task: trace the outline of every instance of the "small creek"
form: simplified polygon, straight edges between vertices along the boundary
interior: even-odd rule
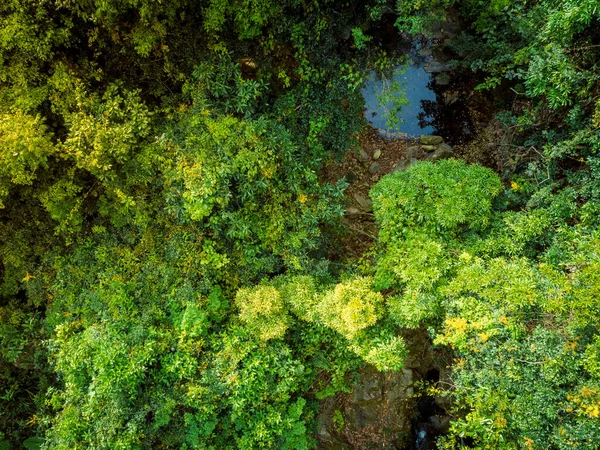
[[[457,80],[452,80],[449,74],[445,72],[432,74],[425,70],[429,66],[445,66],[443,49],[433,46],[432,42],[416,39],[411,42],[400,41],[397,47],[407,58],[406,65],[397,67],[397,71],[389,79],[372,72],[362,89],[366,107],[364,113],[366,120],[384,137],[391,140],[398,139],[411,139],[423,134],[437,134],[443,136],[446,141],[453,145],[465,143],[471,139],[474,131],[466,105],[452,91],[456,88]],[[405,97],[409,104],[402,107],[399,115],[401,123],[391,126],[387,123],[388,111],[394,106],[391,101],[383,105],[378,97],[395,82],[399,83],[401,92],[391,94],[397,97]]]
[[[442,136],[444,140],[454,146],[468,143],[474,136],[475,131],[467,105],[468,101],[463,93],[466,80],[453,78],[446,63],[450,58],[443,47],[423,39],[415,38],[411,41],[398,36],[389,35],[389,40],[382,36],[382,41],[394,46],[390,53],[403,54],[407,59],[406,65],[398,67],[396,72],[392,76],[388,74],[379,76],[373,72],[367,80],[361,91],[365,100],[364,118],[377,130],[378,135],[388,140],[412,139],[424,134],[433,134]],[[433,450],[437,448],[435,439],[447,431],[450,419],[445,410],[437,404],[435,398],[423,392],[419,398],[412,413],[410,444],[405,450]],[[392,101],[382,105],[378,97],[391,86],[393,81],[399,84],[400,92],[392,94],[405,98],[408,104],[402,108],[399,114],[402,123],[389,125],[387,111],[394,106]],[[440,373],[436,368],[426,371],[423,381],[434,386],[440,380]]]

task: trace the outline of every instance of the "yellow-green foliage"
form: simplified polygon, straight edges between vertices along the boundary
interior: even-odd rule
[[[267,341],[271,339],[282,338],[288,328],[290,319],[285,308],[284,302],[279,291],[273,287],[269,286],[260,286],[256,288],[245,288],[241,289],[237,292],[235,302],[240,310],[239,317],[242,322],[262,341]]]
[[[370,326],[374,325],[383,313],[383,296],[372,289],[372,278],[360,277],[347,282],[338,284],[335,288],[324,293],[317,308],[320,320],[327,326],[340,333],[348,339],[352,339],[361,331]]]
[[[299,319],[311,322],[318,320],[318,311],[317,309],[320,298],[317,289],[317,285],[314,278],[309,276],[298,276],[289,278],[282,278],[283,283],[279,287],[282,296],[289,305],[290,311]]]
[[[400,370],[404,365],[408,350],[402,337],[394,334],[395,329],[383,328],[378,329],[378,330],[365,334],[350,342],[350,348],[357,354],[367,363],[373,365],[376,369],[381,371]]]
[[[343,337],[318,321],[316,282],[300,277],[279,292],[263,284],[257,290],[239,291],[234,309],[235,292],[242,286],[255,286],[264,278],[288,272],[309,274],[324,247],[325,236],[343,215],[343,181],[324,184],[318,173],[332,154],[343,155],[361,126],[361,92],[341,77],[351,61],[362,61],[353,70],[359,80],[379,53],[372,45],[339,53],[340,30],[355,20],[353,4],[339,6],[329,1],[211,0],[201,3],[184,0],[62,1],[7,0],[0,5],[0,315],[10,318],[0,323],[0,386],[9,388],[0,394],[0,448],[31,446],[30,437],[44,435],[46,448],[310,448],[314,406],[302,397],[325,371],[332,376],[319,390],[332,393],[345,384],[345,373],[360,364]],[[45,379],[56,388],[46,398]]]
[[[407,351],[404,340],[396,334],[396,327],[384,320],[385,315],[384,300],[382,294],[373,290],[373,280],[368,277],[357,277],[338,284],[333,287],[319,285],[313,277],[306,276],[284,277],[275,278],[269,285],[263,285],[237,290],[236,303],[239,309],[239,317],[249,331],[262,341],[283,337],[287,329],[297,328],[297,323],[290,318],[289,312],[299,319],[313,324],[320,328],[333,330],[343,337],[349,350],[359,356],[365,362],[373,365],[379,370],[398,370],[403,366]]]
[[[4,207],[3,201],[7,197],[12,184],[17,185],[30,185],[35,181],[37,168],[47,165],[48,157],[55,152],[51,139],[40,116],[27,115],[20,111],[10,114],[0,114],[0,208]]]
[[[302,276],[298,277],[275,279],[272,285],[261,285],[251,288],[244,288],[237,291],[236,304],[240,310],[239,319],[262,340],[282,337],[290,324],[289,310],[302,320],[319,323],[336,331],[349,340],[354,339],[362,331],[376,324],[384,312],[382,294],[373,290],[371,277],[358,277],[328,289],[318,288],[313,277]]]

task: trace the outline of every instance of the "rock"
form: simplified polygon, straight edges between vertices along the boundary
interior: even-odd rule
[[[391,171],[390,173],[394,173],[400,171],[406,171],[406,170],[408,167],[408,160],[401,160],[401,161],[397,163]]]
[[[450,71],[450,67],[448,64],[444,63],[434,60],[431,61],[425,64],[424,68],[423,68],[425,72],[432,73],[437,73]]]
[[[447,433],[449,431],[451,418],[445,415],[436,415],[429,418],[429,422],[431,425],[438,433],[443,434]]]
[[[366,162],[369,158],[369,157],[367,153],[364,149],[360,149],[360,151],[358,155],[358,159],[363,162]]]
[[[380,169],[380,164],[376,162],[375,162],[371,164],[368,170],[368,172],[372,175],[376,174]]]
[[[376,149],[373,155],[373,160],[377,160],[381,157],[382,151],[380,149]]]
[[[452,157],[454,154],[453,148],[447,144],[443,143],[436,146],[434,153],[428,156],[427,160],[434,162],[441,159],[446,159]]]
[[[395,132],[384,130],[378,128],[377,130],[376,128],[376,135],[380,138],[387,141],[394,141],[401,140],[409,138],[409,136],[407,133],[399,132]]]
[[[394,173],[398,171],[406,171],[409,166],[419,161],[416,158],[412,158],[408,160],[403,160],[398,163],[392,170],[391,173]]]
[[[353,197],[362,209],[367,212],[372,212],[373,210],[373,203],[371,199],[359,193],[355,193]]]
[[[361,216],[363,213],[357,208],[351,206],[347,208],[345,212],[345,216],[350,217],[354,217]]]
[[[437,146],[437,150],[444,151],[448,153],[454,153],[453,147],[446,143],[442,143],[438,145]]]
[[[445,104],[447,105],[451,105],[455,103],[459,100],[459,97],[458,92],[454,91],[448,91],[443,93],[443,99]]]
[[[422,48],[422,49],[418,51],[418,55],[422,57],[428,57],[432,55],[432,49],[428,47],[429,48]]]
[[[436,145],[440,144],[444,142],[443,138],[441,136],[429,135],[422,135],[419,137],[419,141],[421,145]]]
[[[422,145],[422,149],[428,152],[435,151],[437,147],[436,145]]]
[[[407,393],[412,387],[412,371],[390,372],[379,372],[367,366],[360,374],[358,381],[350,395],[350,402],[345,409],[344,414],[346,429],[354,431],[360,435],[370,429],[372,434],[374,424],[379,429],[373,440],[380,444],[371,448],[394,448],[389,444],[400,435],[409,436],[412,415],[411,408],[414,404],[414,400]],[[404,448],[407,443],[403,442],[400,448]]]
[[[381,373],[376,371],[364,371],[361,375],[359,382],[354,388],[352,392],[352,401],[356,403],[367,402],[380,398],[382,394],[382,388],[381,384],[382,380]]]
[[[404,368],[400,372],[396,373],[388,379],[388,388],[386,392],[386,397],[389,402],[395,402],[396,400],[403,399],[411,395],[413,390],[412,386],[413,382],[413,370]]]
[[[350,393],[343,393],[322,400],[316,430],[317,450],[360,449],[391,449],[414,448],[416,437],[411,431],[424,431],[428,438],[420,448],[433,448],[433,440],[447,425],[449,415],[438,410],[435,416],[422,417],[415,430],[418,399],[414,395],[413,383],[423,378],[423,374],[438,366],[433,366],[434,355],[431,349],[431,342],[426,331],[420,330],[405,330],[401,333],[410,350],[404,367],[401,371],[379,372],[372,366],[366,366],[359,371],[357,381]],[[440,377],[447,373],[440,369]],[[340,414],[343,418],[342,427],[339,420]],[[435,399],[428,399],[433,405]]]
[[[421,155],[421,151],[420,147],[416,146],[411,146],[406,149],[406,156],[408,160],[412,159],[416,159]]]
[[[334,419],[336,415],[336,411],[340,411],[343,406],[330,399],[323,402],[319,415],[316,431],[318,442],[317,448],[324,450],[351,450],[352,447],[339,432],[337,424]]]
[[[442,31],[447,37],[452,38],[453,38],[459,35],[462,29],[461,25],[457,19],[453,21],[452,18],[448,18],[442,27]]]
[[[462,29],[459,21],[457,17],[452,17],[448,15],[445,20],[429,27],[428,33],[431,38],[441,40],[443,39],[454,38],[459,35]]]
[[[449,53],[446,45],[439,45],[432,48],[432,59],[439,62],[444,63],[448,63],[448,61],[452,59]]]
[[[445,72],[437,74],[435,77],[436,84],[440,86],[446,86],[450,84],[450,76]]]

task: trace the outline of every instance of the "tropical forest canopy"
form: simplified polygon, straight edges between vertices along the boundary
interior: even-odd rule
[[[438,439],[438,448],[527,449],[600,449],[600,6],[597,0],[398,0],[280,0],[138,0],[5,0],[0,7],[0,448],[87,449],[313,449],[320,401],[352,388],[352,374],[367,364],[381,371],[400,371],[410,351],[402,332],[415,328],[427,332],[431,346],[452,354],[451,385],[437,386],[452,398],[450,431]],[[325,181],[323,166],[357,151],[357,136],[363,128],[361,86],[371,70],[385,71],[397,64],[378,31],[391,16],[396,31],[425,36],[452,13],[466,25],[452,43],[454,71],[477,81],[477,91],[511,90],[518,101],[494,103],[497,132],[491,145],[482,145],[478,156],[419,163],[383,177],[370,192],[379,233],[370,251],[358,258],[340,256],[336,243],[344,233],[345,179]]]

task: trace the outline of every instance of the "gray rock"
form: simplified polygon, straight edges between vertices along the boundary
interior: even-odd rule
[[[349,217],[349,218],[353,217],[357,217],[362,215],[363,213],[357,208],[351,206],[347,208],[345,212],[345,216]]]
[[[395,372],[388,379],[386,395],[388,402],[393,402],[400,399],[404,399],[411,395],[407,394],[410,390],[412,393],[413,375],[413,370],[404,368],[399,372]]]
[[[376,149],[373,155],[373,160],[377,160],[381,157],[382,151],[380,149]]]
[[[406,170],[408,167],[408,160],[401,160],[401,161],[397,163],[391,171],[390,173],[395,173],[399,171],[406,171]]]
[[[380,164],[376,162],[375,162],[371,164],[368,170],[369,173],[373,175],[377,173],[380,169]]]
[[[363,162],[366,162],[369,158],[369,157],[367,153],[364,149],[360,149],[360,151],[358,155],[358,159]]]
[[[453,38],[459,35],[462,29],[461,24],[460,24],[457,19],[456,21],[446,21],[443,25],[442,30],[449,38]]]
[[[408,167],[419,161],[415,158],[410,158],[412,159],[403,160],[398,163],[392,170],[391,173],[394,173],[398,171],[405,171],[409,168]]]
[[[428,57],[432,55],[432,49],[430,48],[424,48],[418,51],[418,55],[422,57]]]
[[[342,405],[328,399],[322,403],[322,405],[318,419],[318,422],[316,432],[319,443],[317,448],[324,450],[351,450],[352,447],[339,432],[337,425],[334,420],[337,410],[343,409]]]
[[[432,48],[432,59],[439,62],[443,63],[447,63],[451,58],[447,48],[446,45],[439,45]]]
[[[340,450],[361,448],[380,449],[409,448],[411,443],[411,420],[415,417],[417,400],[414,396],[413,383],[422,378],[422,374],[432,367],[433,356],[428,335],[422,330],[405,330],[402,335],[410,349],[405,368],[400,371],[378,372],[371,365],[359,370],[357,382],[350,393],[344,393],[321,400],[321,405],[316,432],[318,450]],[[427,430],[445,429],[448,415],[441,412],[430,421],[422,424]],[[333,419],[341,413],[343,417],[344,427],[340,429],[339,420]],[[365,436],[371,441],[367,447],[360,444]],[[440,379],[444,379],[445,370],[440,368]]]
[[[450,84],[450,76],[445,72],[436,75],[435,78],[436,84],[440,86],[446,86]]]
[[[459,35],[461,30],[460,24],[457,18],[448,17],[445,21],[437,23],[437,24],[430,26],[428,35],[432,38],[440,40],[442,39],[453,38]]]
[[[455,103],[459,100],[459,96],[457,92],[453,91],[448,91],[443,93],[443,99],[446,104],[447,105],[451,105]]]
[[[422,145],[423,150],[428,151],[426,152],[435,151],[437,147],[436,145]]]
[[[425,64],[424,68],[425,72],[432,73],[437,73],[450,71],[450,67],[448,64],[444,63],[434,60],[431,61]]]
[[[372,212],[373,210],[373,203],[371,199],[359,193],[355,193],[353,197],[362,209],[367,212]]]
[[[358,431],[377,424],[384,424],[387,430],[381,430],[387,437],[380,435],[381,443],[392,440],[400,434],[407,434],[410,430],[411,408],[415,401],[407,394],[412,384],[412,371],[390,372],[380,372],[368,367],[360,371],[358,382],[350,395],[351,403],[345,410],[344,415],[348,429]],[[375,448],[392,448],[392,447],[379,447]]]
[[[436,149],[426,160],[434,162],[441,159],[446,159],[454,156],[454,152],[452,147],[447,144],[443,143],[436,146]]]
[[[372,400],[381,400],[382,392],[382,376],[380,372],[374,371],[367,371],[362,373],[359,381],[352,391],[352,399],[354,403],[368,402]]]
[[[421,155],[421,151],[420,147],[416,146],[411,146],[406,149],[406,155],[407,159],[416,159]]]
[[[376,132],[377,136],[382,139],[388,141],[394,141],[403,140],[409,138],[409,136],[407,133],[399,132],[395,132],[379,129],[377,129]]]
[[[421,145],[436,145],[440,144],[444,142],[443,138],[441,136],[429,135],[422,135],[419,137],[419,141]]]

